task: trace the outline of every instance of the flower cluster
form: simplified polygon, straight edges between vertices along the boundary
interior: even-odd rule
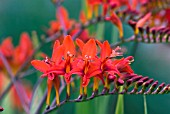
[[[130,75],[134,74],[133,70],[131,69],[130,64],[133,60],[133,56],[125,57],[127,58],[116,59],[117,56],[122,56],[123,53],[120,47],[118,47],[115,49],[111,49],[110,45],[107,40],[102,43],[100,41],[92,39],[88,40],[85,44],[82,40],[78,39],[76,40],[76,44],[77,44],[81,53],[76,53],[76,49],[73,41],[70,35],[67,35],[64,39],[63,43],[61,45],[58,39],[54,42],[52,57],[50,58],[45,57],[45,60],[32,60],[31,64],[38,70],[44,73],[40,76],[42,77],[46,77],[48,78],[47,83],[48,88],[47,101],[47,105],[50,105],[50,95],[53,84],[54,86],[56,91],[57,105],[59,105],[60,104],[59,99],[59,94],[60,80],[59,75],[63,76],[67,85],[67,96],[69,99],[70,93],[70,83],[72,76],[72,74],[77,74],[80,78],[80,95],[87,95],[87,87],[89,83],[91,78],[94,78],[93,91],[98,91],[99,81],[102,81],[103,84],[106,89],[109,89],[110,83],[114,81],[118,84],[124,84],[124,80]],[[100,53],[100,55],[98,55],[98,54],[98,49]]]
[[[99,18],[99,17],[106,21],[109,21],[113,23],[118,29],[119,33],[119,37],[122,39],[124,35],[122,23],[123,20],[127,21],[129,20],[133,22],[135,30],[134,29],[135,35],[139,33],[138,27],[143,28],[145,27],[143,25],[147,22],[149,26],[154,27],[152,26],[156,26],[169,25],[169,15],[168,17],[169,7],[162,0],[158,1],[148,0],[135,0],[129,1],[131,0],[86,0],[85,2],[85,6],[87,10],[86,12],[81,10],[80,14],[80,18],[79,19],[81,23],[79,23],[75,20],[74,19],[70,19],[67,10],[63,7],[62,6],[58,7],[58,9],[56,13],[56,20],[50,22],[50,28],[46,31],[49,36],[53,35],[57,32],[61,32],[64,34],[59,37],[61,41],[64,39],[64,35],[69,34],[72,36],[75,36],[81,28],[81,24],[88,24],[88,20],[92,19],[95,17]],[[82,30],[82,32],[80,32],[79,38],[83,40],[83,41],[87,41],[90,37],[88,30]],[[167,1],[168,5],[169,1]],[[99,10],[102,9],[102,11]],[[132,24],[131,22],[130,25]]]
[[[14,46],[12,42],[12,38],[10,37],[6,38],[1,44],[0,46],[0,50],[5,57],[11,65],[11,66],[15,66],[16,70],[17,70],[19,66],[20,66],[25,62],[26,58],[31,56],[33,51],[33,45],[29,35],[25,32],[21,34],[19,45],[15,47]],[[2,69],[3,65],[1,59],[0,62],[0,66]]]
[[[63,32],[63,34],[67,34],[69,32],[70,35],[73,36],[78,32],[80,28],[80,24],[77,22],[75,21],[77,20],[71,19],[70,20],[69,15],[67,11],[64,7],[60,6],[58,9],[58,11],[56,13],[56,20],[51,21],[50,24],[50,28],[46,31],[49,36],[53,35],[58,32]],[[88,32],[87,30],[83,30],[79,36],[79,38],[83,40],[83,41],[87,41],[90,37]],[[84,19],[86,22],[85,17],[81,16],[80,15],[80,20],[83,24],[84,20],[83,22]],[[62,41],[64,39],[64,35],[62,35],[58,38]]]
[[[20,68],[24,63],[28,57],[32,56],[33,50],[33,45],[29,35],[25,32],[23,34],[22,32],[19,43],[15,48],[12,42],[12,38],[10,37],[4,39],[0,46],[0,51],[8,62],[12,71],[12,74],[15,75]],[[10,81],[7,76],[7,71],[1,59],[0,60],[0,81],[1,79],[0,88],[0,94],[6,86],[6,82],[7,83]],[[17,109],[21,109],[21,103],[18,95],[15,88],[13,87],[12,86],[11,92],[11,96],[10,96],[13,106],[19,108]],[[31,96],[31,90],[28,84],[25,84],[23,87],[22,84],[18,83],[18,84],[20,91],[24,93],[25,89],[26,90],[25,101],[28,105],[28,102]]]

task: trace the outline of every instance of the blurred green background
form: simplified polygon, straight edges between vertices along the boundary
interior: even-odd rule
[[[13,36],[13,43],[18,44],[19,37],[21,33],[25,31],[30,33],[33,31],[37,31],[38,35],[44,34],[43,27],[48,27],[51,20],[55,20],[55,8],[50,0],[0,0],[0,41],[2,41],[5,37],[9,36]],[[161,83],[162,82],[170,83],[170,49],[169,44],[147,44],[139,43],[135,54],[134,52],[135,57],[135,61],[132,65],[135,73],[139,74],[153,78]],[[107,96],[96,98],[88,102],[80,103],[68,103],[60,108],[58,111],[58,114],[114,114],[117,100],[117,94],[112,96]],[[170,98],[170,94],[166,95],[146,95],[148,110],[148,114],[169,114]],[[143,114],[144,112],[143,99],[143,95],[124,95],[124,114]],[[81,0],[65,0],[64,5],[67,9],[69,13],[69,17],[78,20],[79,14],[81,7]],[[117,29],[115,29],[111,23],[105,24],[105,29],[104,38],[110,41],[115,41],[117,35]],[[124,24],[125,37],[130,37],[133,33],[131,29],[128,25]],[[124,45],[127,49],[127,55],[133,54],[134,43],[128,43],[130,44]],[[4,110],[3,114],[7,113]],[[110,39],[114,37],[115,39]],[[34,79],[30,77],[29,79]],[[45,52],[48,53],[50,52]]]

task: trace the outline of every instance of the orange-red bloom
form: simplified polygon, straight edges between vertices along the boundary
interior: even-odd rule
[[[83,94],[87,95],[87,87],[92,77],[94,78],[94,84],[93,89],[94,91],[98,90],[98,84],[99,80],[101,80],[105,86],[105,88],[109,89],[109,80],[113,80],[113,78],[117,80],[124,80],[127,74],[133,74],[133,70],[131,68],[129,64],[131,62],[132,58],[133,57],[129,57],[120,59],[114,59],[118,56],[122,56],[121,48],[117,47],[116,49],[112,50],[108,41],[105,41],[102,43],[96,40],[92,39],[85,43],[81,40],[77,38],[76,43],[78,45],[81,52],[81,54],[76,57],[76,53],[74,44],[72,39],[69,35],[64,38],[63,44],[62,42],[61,46],[58,40],[54,43],[52,58],[50,59],[46,59],[43,61],[38,60],[34,60],[31,62],[34,67],[44,73],[42,77],[48,76],[48,80],[47,83],[48,87],[47,104],[49,105],[50,92],[52,87],[52,84],[59,84],[59,81],[58,75],[63,75],[67,84],[67,95],[70,96],[70,81],[72,74],[76,74],[81,77],[80,78],[80,95],[84,95]],[[96,43],[99,45],[100,49],[100,56],[97,55],[97,48]],[[59,106],[59,99],[58,92],[56,94],[57,96],[57,103]],[[58,89],[59,85],[56,87],[58,91]],[[84,88],[84,93],[83,91]]]
[[[43,77],[47,76],[48,78],[47,84],[48,86],[47,104],[48,106],[50,103],[50,95],[52,86],[52,82],[55,87],[56,91],[57,103],[59,106],[59,84],[60,82],[58,76],[60,75],[64,75],[66,83],[68,84],[67,87],[67,94],[69,97],[70,93],[70,85],[69,85],[71,77],[65,77],[65,74],[69,73],[71,69],[72,66],[71,66],[73,59],[73,58],[75,54],[75,47],[73,42],[71,36],[67,35],[64,40],[62,45],[60,45],[60,43],[57,39],[56,41],[53,48],[52,58],[50,59],[47,58],[43,61],[38,60],[34,60],[31,62],[34,67],[38,70],[44,73],[41,77]]]
[[[14,76],[24,62],[26,61],[28,57],[32,56],[33,48],[31,40],[28,34],[24,32],[24,33],[21,34],[20,41],[19,45],[16,47],[14,47],[12,43],[12,39],[13,38],[9,37],[5,39],[4,39],[0,46],[0,50],[1,52],[7,60],[11,68],[13,74]],[[0,60],[0,70],[1,68],[0,75],[1,82],[0,84],[0,88],[3,88],[0,90],[0,94],[5,86],[5,82],[6,84],[9,80],[6,75],[7,75],[7,72],[5,66],[3,64],[1,58]],[[17,93],[15,88],[13,87],[11,91],[11,100],[14,107],[17,107],[17,109],[21,109],[21,105],[20,100]],[[20,91],[24,93],[25,94],[24,97],[24,102],[28,104],[30,98],[31,90],[29,87],[29,85],[25,85],[21,90],[21,85],[19,85],[20,89]],[[13,97],[14,96],[16,97]]]
[[[75,73],[80,75],[82,78],[82,85],[83,87],[87,86],[89,82],[91,77],[94,76],[96,75],[94,74],[97,74],[101,71],[96,70],[98,69],[97,67],[99,66],[95,67],[95,65],[90,62],[95,60],[95,57],[97,53],[97,48],[95,42],[95,40],[94,39],[90,39],[86,44],[83,44],[82,41],[77,40],[78,43],[79,41],[80,50],[81,48],[82,50],[82,55],[81,57],[76,59],[74,62],[76,64],[72,64],[74,65],[73,68],[70,73],[73,74]],[[81,41],[82,44],[80,44]]]
[[[58,11],[56,13],[56,19],[55,21],[51,21],[50,23],[50,27],[47,31],[47,33],[49,36],[53,35],[58,32],[62,30],[62,32],[63,30],[65,35],[68,31],[69,29],[69,35],[74,36],[81,28],[80,29],[80,24],[75,21],[77,20],[71,19],[70,20],[69,15],[67,11],[64,7],[60,6],[58,9]],[[80,33],[79,38],[83,40],[83,41],[87,41],[89,38],[89,34],[87,30],[83,30],[81,34]],[[81,17],[80,15],[80,21],[81,19],[84,24],[86,22],[86,20],[83,14],[82,15]],[[64,37],[64,35],[63,35],[58,38],[62,41],[63,41]]]

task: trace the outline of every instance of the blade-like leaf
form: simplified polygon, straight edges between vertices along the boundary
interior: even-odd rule
[[[115,114],[124,114],[124,95],[119,94],[118,96],[117,103],[116,107]],[[121,86],[120,91],[122,91],[123,87],[122,88]]]
[[[32,101],[30,105],[31,105],[30,108],[30,114],[35,114],[36,111],[38,107],[38,105],[43,96],[43,91],[40,83],[39,85],[38,83],[37,87],[36,87],[32,97]]]
[[[97,39],[102,41],[104,38],[103,37],[104,35],[105,23],[99,23],[97,26],[96,37]]]

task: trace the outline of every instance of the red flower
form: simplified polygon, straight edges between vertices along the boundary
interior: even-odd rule
[[[98,74],[99,78],[103,81],[104,80],[104,76],[102,75],[106,74],[105,77],[106,75],[106,79],[104,85],[105,83],[105,88],[109,89],[107,88],[109,88],[108,77],[111,73],[111,77],[112,76],[116,77],[115,74],[119,74],[119,72],[115,65],[112,64],[112,60],[111,59],[116,57],[118,56],[122,56],[122,52],[121,52],[119,47],[115,48],[117,49],[112,50],[108,41],[104,41],[103,44],[97,40],[96,41],[97,43],[101,49],[100,58],[98,60],[100,64],[99,65],[102,72],[101,74]]]
[[[90,39],[85,45],[81,40],[77,39],[76,41],[78,45],[79,46],[82,53],[82,56],[76,59],[75,60],[73,63],[73,69],[66,75],[69,76],[73,74],[79,74],[77,75],[81,76],[80,95],[81,94],[82,96],[83,92],[83,87],[85,87],[84,93],[86,94],[87,92],[87,86],[89,83],[91,77],[96,76],[96,75],[101,73],[101,70],[99,70],[98,65],[97,66],[95,62],[94,62],[96,58],[97,50],[96,44],[94,39]]]
[[[116,60],[115,60],[111,63],[116,67],[119,72],[119,74],[117,74],[120,78],[124,80],[126,78],[126,74],[131,74],[129,75],[134,74],[134,72],[131,68],[130,65],[132,61],[133,63],[133,59],[134,60],[132,56],[130,56],[128,57]]]
[[[132,58],[133,57],[129,57],[116,60],[115,57],[120,56],[122,56],[121,48],[117,47],[116,49],[112,50],[108,41],[105,41],[102,43],[93,39],[91,39],[86,43],[79,39],[75,40],[80,49],[81,53],[81,55],[77,57],[73,56],[77,53],[75,53],[75,48],[74,43],[70,35],[66,36],[61,46],[58,40],[54,44],[52,57],[51,59],[47,59],[43,61],[35,60],[32,61],[32,65],[37,69],[44,73],[42,77],[48,76],[48,80],[47,82],[48,88],[47,103],[49,106],[50,93],[52,86],[53,83],[56,87],[57,104],[59,104],[58,87],[59,89],[59,80],[58,75],[63,75],[67,84],[67,95],[70,96],[70,82],[71,76],[72,74],[76,74],[81,77],[80,78],[81,82],[80,83],[80,95],[82,95],[83,93],[83,87],[84,89],[84,93],[86,96],[87,94],[87,86],[89,83],[91,78],[94,77],[94,84],[93,89],[95,92],[98,88],[98,85],[99,79],[105,84],[105,88],[109,89],[109,79],[112,78],[116,78],[116,80],[122,80],[125,78],[126,74],[133,74],[133,70],[131,68],[129,64],[131,62]],[[100,56],[99,58],[97,55],[97,49],[96,42],[99,46],[101,51]]]
[[[55,21],[51,21],[50,23],[50,27],[47,31],[47,33],[49,36],[53,35],[58,32],[62,30],[67,33],[68,31],[69,30],[70,30],[69,33],[69,35],[74,36],[80,29],[80,24],[78,23],[74,20],[69,18],[68,12],[67,11],[64,7],[60,6],[57,11],[56,14],[56,19]],[[87,41],[89,38],[89,34],[87,30],[83,30],[81,34],[80,33],[79,38],[83,40],[83,41]],[[58,39],[60,39],[60,41],[63,41],[64,37],[62,34]],[[83,14],[80,19],[80,20],[84,20],[83,23],[84,23],[86,19],[83,19],[86,17],[83,17]],[[74,29],[73,27],[74,25]]]
[[[99,72],[101,71],[96,71],[97,67],[96,68],[94,64],[93,63],[93,62],[95,59],[97,52],[97,48],[95,42],[95,40],[94,39],[90,39],[86,44],[82,44],[84,43],[80,40],[78,38],[76,41],[82,52],[82,56],[81,57],[76,59],[74,62],[74,63],[78,63],[74,65],[73,68],[70,73],[75,74],[73,73],[79,74],[82,78],[82,85],[83,87],[87,86],[89,82],[91,77],[98,72]]]
[[[12,43],[12,39],[9,37],[5,39],[4,39],[1,45],[0,46],[0,50],[2,53],[7,59],[7,60],[11,60],[13,55],[14,48]],[[0,62],[0,67],[4,66],[3,65],[1,59]]]
[[[22,33],[21,38],[20,36],[20,41],[19,45],[15,48],[12,43],[12,38],[9,37],[5,39],[4,40],[0,46],[0,50],[4,56],[7,60],[11,68],[13,74],[15,75],[18,70],[21,66],[26,60],[26,59],[32,55],[33,49],[32,43],[28,34],[26,33]],[[0,88],[3,88],[0,90],[0,94],[1,93],[4,87],[5,83],[7,83],[9,79],[7,78],[6,77],[7,73],[6,69],[3,65],[1,59],[0,61],[0,65],[1,69],[0,74],[0,79],[3,80],[1,84],[0,83]],[[21,109],[21,105],[20,100],[15,89],[15,88],[11,90],[11,97],[12,105],[18,109]],[[24,86],[23,89],[20,88],[20,91],[23,92],[24,96],[24,99],[28,100],[28,101],[23,101],[27,103],[29,102],[30,97],[29,97],[31,93],[31,89],[30,89],[26,86]],[[20,87],[22,86],[18,86]],[[13,97],[14,96],[16,97]]]
[[[75,21],[70,19],[69,18],[68,12],[67,11],[64,7],[60,6],[58,9],[58,12],[56,12],[56,17],[57,21],[51,21],[50,24],[51,27],[48,31],[49,35],[55,34],[57,32],[62,29],[67,30],[71,28],[74,23],[75,25]]]
[[[54,45],[53,50],[53,52],[51,60],[50,61],[47,57],[44,61],[36,60],[31,61],[31,64],[38,70],[44,73],[41,77],[45,77],[46,76],[48,77],[47,84],[48,88],[47,97],[46,104],[49,105],[50,105],[50,97],[51,93],[52,85],[54,85],[56,92],[56,96],[57,100],[56,98],[57,105],[59,105],[59,89],[60,81],[58,75],[65,73],[62,71],[62,67],[56,67],[54,62],[59,63],[61,62],[61,58],[63,54],[62,51],[62,46],[60,46],[60,44],[58,40],[57,40]]]
[[[38,70],[39,70],[44,73],[42,76],[43,77],[47,76],[48,78],[47,85],[48,83],[48,90],[47,103],[49,106],[50,102],[49,102],[52,85],[52,82],[55,87],[56,91],[57,103],[58,106],[59,104],[59,85],[60,81],[59,80],[58,75],[64,75],[70,72],[71,68],[71,64],[73,60],[73,58],[75,54],[75,47],[73,42],[71,38],[71,36],[67,35],[64,40],[62,45],[61,46],[58,40],[57,40],[54,45],[53,50],[52,57],[50,61],[47,57],[45,61],[35,60],[34,60],[31,62],[34,67]],[[65,77],[65,79],[68,85],[67,86],[67,95],[70,96],[70,85],[69,85],[71,77]],[[64,57],[64,60],[61,58]],[[56,84],[57,82],[57,86]]]
[[[24,33],[21,34],[20,41],[19,45],[15,48],[14,55],[14,62],[13,60],[14,64],[18,65],[22,65],[25,61],[27,58],[31,56],[33,51],[33,47],[32,42],[28,34],[24,32]]]
[[[7,37],[9,38],[4,39],[0,47],[1,52],[2,52],[5,57],[10,58],[13,54],[14,47],[13,46],[11,37]]]

